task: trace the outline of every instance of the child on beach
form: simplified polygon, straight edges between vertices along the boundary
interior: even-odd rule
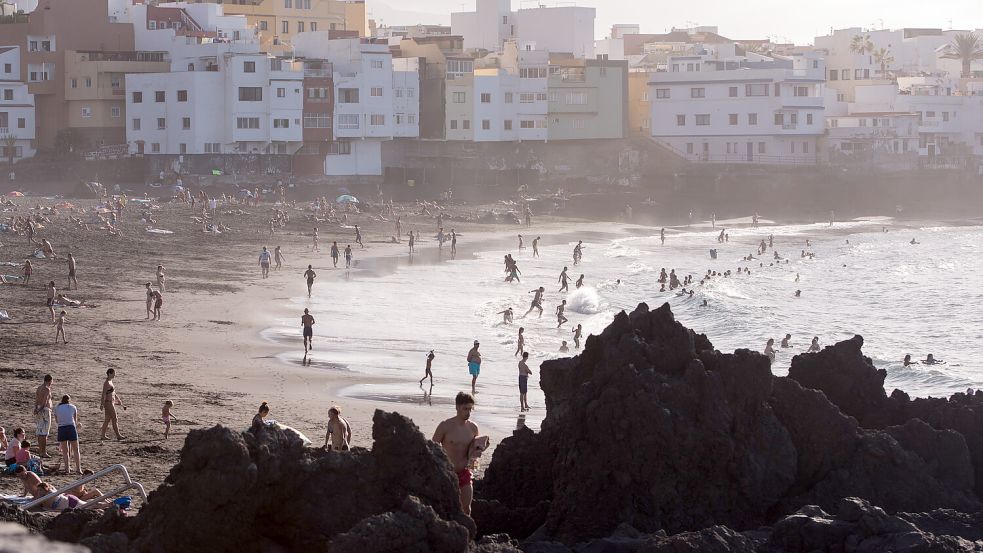
[[[62,339],[64,344],[67,344],[67,339],[65,338],[65,334],[64,327],[67,316],[67,312],[63,309],[58,316],[56,322],[56,336],[55,341],[57,344],[58,336],[60,335]]]
[[[170,400],[166,400],[162,408],[162,420],[165,425],[165,430],[164,437],[165,441],[169,436],[169,432],[171,427],[171,420],[172,416],[171,409],[173,406],[173,402]]]
[[[435,357],[434,351],[431,349],[427,357],[425,372],[425,376],[419,381],[421,387],[424,380],[430,377],[430,382],[431,386],[433,385],[432,362]]]

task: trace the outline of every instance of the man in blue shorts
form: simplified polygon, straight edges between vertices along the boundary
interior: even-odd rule
[[[477,378],[480,373],[481,356],[478,350],[479,348],[479,341],[475,339],[473,346],[468,352],[467,359],[469,371],[472,377],[472,393],[476,393],[475,387]]]

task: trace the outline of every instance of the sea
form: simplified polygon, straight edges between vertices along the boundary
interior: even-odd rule
[[[355,374],[357,383],[340,390],[341,396],[378,402],[381,408],[398,409],[398,404],[415,403],[451,412],[456,392],[471,389],[465,356],[476,339],[483,357],[473,420],[505,434],[522,424],[537,430],[545,414],[544,399],[538,384],[538,368],[542,361],[576,354],[571,330],[581,323],[585,336],[602,331],[620,310],[632,311],[641,301],[655,308],[668,301],[679,322],[708,336],[715,348],[726,353],[741,348],[763,351],[767,340],[774,337],[778,354],[771,370],[777,375],[786,375],[792,356],[805,352],[814,336],[823,347],[859,334],[864,337],[864,354],[887,372],[886,391],[900,388],[914,397],[941,396],[983,386],[983,364],[977,359],[983,335],[983,225],[901,224],[889,218],[875,217],[842,222],[751,227],[747,219],[667,229],[664,245],[657,229],[626,225],[579,233],[575,229],[543,236],[535,259],[530,245],[535,229],[524,229],[526,249],[518,250],[517,239],[469,245],[465,234],[458,243],[470,249],[451,260],[448,245],[437,255],[368,260],[315,284],[314,297],[299,296],[289,302],[298,316],[277,321],[262,334],[285,348],[279,359],[286,363],[301,364],[298,317],[306,306],[318,320],[310,366]],[[527,414],[518,409],[516,334],[523,326],[532,369]],[[660,291],[660,269],[693,276],[693,296]],[[505,283],[503,257],[511,253],[519,265],[521,282]],[[545,287],[544,315],[526,314],[534,288]],[[434,385],[419,385],[429,350],[434,350]],[[930,353],[942,363],[903,367],[905,353],[920,361]],[[569,322],[558,328],[554,310],[564,298]],[[584,240],[582,263],[574,267],[572,253],[577,240]],[[559,293],[558,276],[568,266],[570,291]],[[734,274],[698,283],[708,271],[729,272]],[[500,311],[514,309],[514,324],[504,324]],[[757,245],[770,237],[774,246],[758,256]],[[791,349],[777,347],[784,335],[792,334]],[[722,244],[716,241],[722,227],[730,239]],[[419,244],[421,249],[437,249],[433,240]],[[585,286],[577,290],[573,284],[583,273]],[[567,340],[570,353],[559,352],[563,340]]]

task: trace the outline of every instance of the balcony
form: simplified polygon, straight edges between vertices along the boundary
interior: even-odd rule
[[[329,78],[333,76],[333,71],[331,67],[325,68],[304,68],[304,78]]]
[[[9,128],[5,126],[4,127],[0,127],[0,137],[6,137],[9,133]]]
[[[798,127],[796,123],[786,123],[782,125],[782,129],[785,130],[794,130]]]

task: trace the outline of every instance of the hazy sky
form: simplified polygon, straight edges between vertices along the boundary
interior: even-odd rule
[[[597,11],[595,35],[599,38],[607,37],[612,23],[640,23],[642,32],[664,32],[675,26],[716,25],[724,36],[737,39],[771,38],[780,41],[790,40],[798,44],[810,44],[815,36],[827,34],[830,28],[862,27],[873,28],[940,27],[962,29],[983,28],[983,0],[815,0],[810,2],[774,0],[704,0],[697,2],[683,2],[672,0],[579,0],[575,2],[559,2],[555,0],[541,0],[546,5],[568,5],[593,6]],[[371,15],[389,25],[424,23],[438,23],[449,24],[451,11],[474,10],[474,0],[365,0]],[[512,0],[513,9],[537,6],[538,1]]]

